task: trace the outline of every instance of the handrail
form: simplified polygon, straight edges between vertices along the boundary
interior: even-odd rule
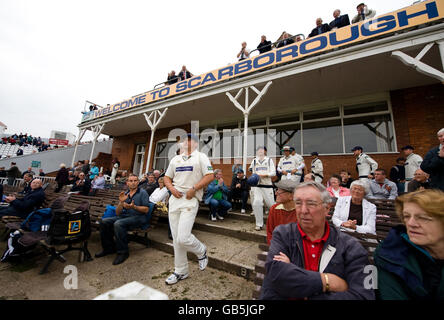
[[[301,40],[305,40],[306,39],[304,34],[297,34],[288,38],[289,39],[294,38],[295,41],[296,37],[300,36],[304,39]],[[276,48],[277,44],[283,40],[278,40],[276,41],[272,43],[271,44],[272,49],[273,47]],[[250,57],[253,52],[259,51],[259,49],[255,48],[257,49],[255,49],[251,51],[250,52]]]

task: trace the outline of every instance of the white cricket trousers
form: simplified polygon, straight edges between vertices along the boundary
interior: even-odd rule
[[[189,272],[188,265],[187,252],[189,251],[195,254],[199,257],[203,256],[205,252],[205,245],[202,243],[191,233],[198,210],[199,203],[196,197],[188,201],[185,197],[178,199],[171,195],[169,201],[169,219],[170,227],[173,239],[175,272],[178,274],[185,274]]]
[[[300,182],[301,176],[297,175],[292,175],[289,177],[285,175],[282,175],[281,180],[290,180],[296,183],[297,186]]]
[[[269,209],[275,203],[274,198],[274,193],[273,188],[268,188],[252,187],[251,190],[253,194],[253,199],[252,206],[253,212],[255,216],[256,222],[256,226],[260,227],[264,227],[264,218],[263,220],[264,212],[263,208],[264,202]]]

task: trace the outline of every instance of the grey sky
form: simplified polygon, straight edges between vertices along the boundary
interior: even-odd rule
[[[331,22],[334,9],[339,8],[352,19],[356,12],[356,6],[360,1],[353,2],[344,0],[326,1],[272,1],[175,1],[125,1],[103,0],[52,1],[0,0],[0,120],[8,126],[7,133],[21,132],[48,138],[51,130],[67,131],[77,135],[85,99],[104,106],[152,89],[154,85],[165,80],[171,70],[178,72],[183,64],[196,75],[218,68],[235,61],[242,41],[246,41],[249,49],[255,49],[263,33],[274,42],[284,30],[293,34],[302,33],[306,35],[314,28],[316,18],[322,17],[325,23]],[[412,4],[414,0],[375,0],[365,2],[369,7],[377,11],[377,15],[390,12]],[[92,138],[88,133],[83,140]]]

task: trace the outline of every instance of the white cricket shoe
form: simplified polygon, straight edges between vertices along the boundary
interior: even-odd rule
[[[189,274],[187,273],[182,275],[174,272],[174,273],[169,276],[165,281],[168,285],[174,284],[181,280],[188,278]]]

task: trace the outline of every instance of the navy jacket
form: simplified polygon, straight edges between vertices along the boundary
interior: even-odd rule
[[[261,299],[270,300],[297,298],[305,298],[317,300],[374,300],[374,290],[364,288],[365,279],[368,274],[364,273],[364,267],[369,264],[367,252],[356,238],[339,231],[336,227],[330,226],[330,234],[323,248],[323,255],[328,246],[334,247],[336,251],[323,272],[335,274],[346,281],[349,289],[345,292],[336,292],[324,293],[320,273],[304,269],[303,241],[296,222],[276,227],[273,234],[265,266],[266,272],[261,292]],[[273,260],[274,255],[278,255],[281,251],[290,258],[291,264]]]
[[[321,33],[325,33],[331,31],[331,27],[327,24],[323,24],[321,27]],[[320,34],[318,30],[318,26],[311,31],[311,32],[308,37],[312,37],[316,36]]]
[[[344,15],[342,15],[335,19],[330,22],[329,25],[332,29],[336,27],[337,28],[342,28],[342,27],[350,25],[350,22],[348,14]]]
[[[421,162],[420,168],[426,173],[430,174],[431,187],[437,189],[444,191],[444,158],[439,157],[439,146],[432,149],[428,152],[424,158],[422,164]]]
[[[22,214],[28,215],[28,214],[37,209],[42,205],[45,199],[45,194],[42,188],[38,188],[38,189],[33,190],[28,193],[21,199],[17,199],[13,201],[12,201],[10,205],[16,210]]]

